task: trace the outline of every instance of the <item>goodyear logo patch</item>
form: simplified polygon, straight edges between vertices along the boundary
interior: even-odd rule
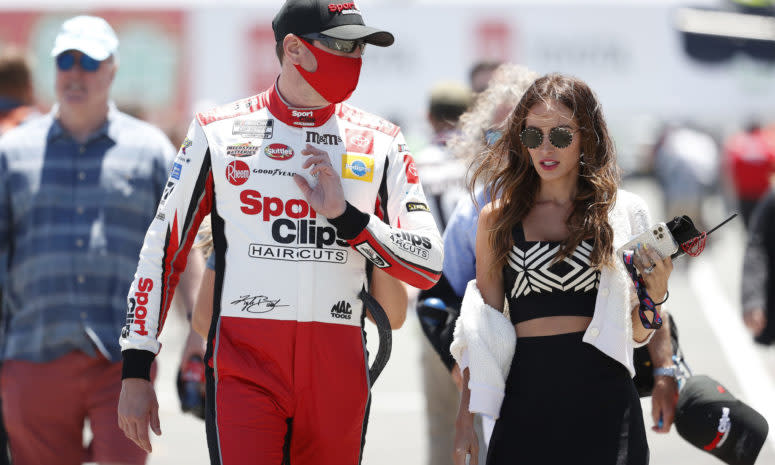
[[[358,180],[368,182],[372,182],[373,178],[374,164],[373,158],[365,156],[346,154],[342,154],[342,178]]]

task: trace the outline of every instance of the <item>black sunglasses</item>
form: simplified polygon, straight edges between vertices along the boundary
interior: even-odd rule
[[[572,143],[574,131],[566,127],[554,127],[549,130],[549,141],[554,147],[562,149],[567,147]],[[523,145],[530,149],[536,149],[542,145],[544,136],[542,131],[535,127],[527,127],[520,132],[520,139]]]
[[[59,70],[64,71],[68,71],[73,68],[76,62],[76,57],[74,53],[70,52],[66,52],[56,56],[56,63]],[[85,54],[80,55],[79,65],[84,71],[91,72],[96,72],[100,66],[101,62],[92,58]]]
[[[351,53],[360,47],[361,55],[363,55],[365,51],[366,42],[362,39],[351,40],[339,39],[331,37],[318,33],[302,34],[300,37],[310,40],[316,40],[322,43],[326,47],[333,50],[345,53]]]

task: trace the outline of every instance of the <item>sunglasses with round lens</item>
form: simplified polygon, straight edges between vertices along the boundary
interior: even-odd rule
[[[572,143],[574,131],[566,127],[554,127],[549,130],[549,142],[555,147],[560,149],[568,147]],[[542,145],[544,136],[541,130],[535,127],[527,127],[520,132],[520,139],[523,145],[530,149],[536,149]]]
[[[360,47],[361,55],[363,55],[365,51],[365,47],[366,43],[362,39],[352,40],[339,39],[331,37],[318,33],[308,34],[301,35],[301,37],[310,40],[316,40],[322,43],[326,47],[332,50],[345,53],[351,53]]]
[[[56,57],[56,63],[59,70],[64,71],[70,71],[76,63],[76,54],[67,52],[61,54]],[[92,58],[85,54],[80,55],[79,65],[84,71],[91,72],[97,71],[101,62]]]

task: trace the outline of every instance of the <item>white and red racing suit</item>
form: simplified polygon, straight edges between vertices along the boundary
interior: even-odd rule
[[[369,263],[414,286],[429,289],[440,277],[443,257],[442,242],[425,200],[411,155],[398,126],[343,103],[313,110],[289,108],[274,87],[263,93],[197,116],[176,158],[156,216],[147,233],[129,297],[128,317],[121,336],[125,377],[148,378],[151,362],[160,349],[159,339],[176,286],[203,216],[211,213],[216,271],[212,321],[207,344],[208,403],[207,422],[209,448],[213,464],[279,464],[357,464],[361,453],[369,396],[368,362],[363,334],[363,310],[357,294],[367,285],[366,270]],[[345,214],[331,220],[315,213],[291,177],[296,173],[316,182],[301,166],[305,158],[300,153],[308,143],[328,153],[335,170],[340,174],[347,207]]]

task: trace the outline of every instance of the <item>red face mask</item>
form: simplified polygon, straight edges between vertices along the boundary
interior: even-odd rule
[[[317,60],[317,71],[309,72],[299,65],[294,65],[306,82],[311,86],[327,101],[331,103],[339,103],[349,98],[355,90],[358,83],[362,61],[360,57],[356,58],[341,56],[329,53],[302,40],[301,41]]]

